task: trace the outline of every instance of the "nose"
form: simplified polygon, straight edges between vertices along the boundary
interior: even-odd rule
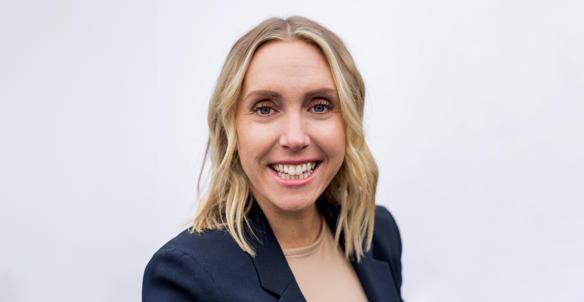
[[[287,117],[282,128],[282,132],[279,141],[280,145],[286,149],[293,151],[299,151],[307,147],[310,143],[310,138],[306,131],[305,124],[302,117],[302,113],[290,113]]]

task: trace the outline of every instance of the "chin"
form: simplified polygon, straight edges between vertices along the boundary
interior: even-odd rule
[[[306,199],[304,198],[300,199],[294,198],[290,198],[288,199],[281,199],[277,202],[273,203],[273,205],[282,211],[289,212],[298,212],[302,211],[311,207],[315,204],[317,198],[310,198]]]

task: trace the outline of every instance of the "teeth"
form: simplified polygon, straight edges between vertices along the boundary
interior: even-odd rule
[[[308,162],[303,164],[295,165],[275,164],[271,166],[277,173],[281,178],[286,180],[289,179],[302,179],[306,178],[311,175],[316,165],[316,162]]]

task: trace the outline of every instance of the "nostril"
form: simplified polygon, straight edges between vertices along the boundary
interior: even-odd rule
[[[280,145],[286,148],[295,149],[303,148],[307,147],[310,143],[310,138],[305,134],[301,134],[303,135],[285,135],[281,136],[279,141]]]

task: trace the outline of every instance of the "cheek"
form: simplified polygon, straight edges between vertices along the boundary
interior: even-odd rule
[[[330,142],[331,148],[330,152],[334,154],[334,158],[338,160],[339,162],[339,167],[344,158],[345,152],[346,140],[345,135],[344,128],[340,128],[343,130],[339,132],[338,131],[337,135],[331,137],[332,141]]]
[[[262,165],[262,159],[269,150],[271,145],[270,140],[270,135],[269,130],[256,123],[252,123],[244,121],[241,121],[236,124],[237,136],[237,146],[239,157],[245,172],[248,174],[253,173],[252,169],[256,165]]]
[[[346,138],[344,124],[342,119],[338,118],[318,127],[319,139],[319,144],[330,160],[343,162],[342,161],[344,158]]]
[[[246,122],[236,118],[236,126],[237,148],[237,153],[243,169],[245,173],[249,175],[249,167],[250,161],[249,159],[251,154],[253,154],[253,150],[249,149],[254,146],[253,140],[253,136],[250,135],[249,123]]]

